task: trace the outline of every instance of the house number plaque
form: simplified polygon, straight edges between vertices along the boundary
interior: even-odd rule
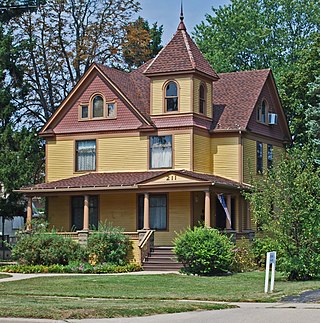
[[[177,180],[177,176],[175,175],[168,175],[166,178],[167,181],[173,181]]]

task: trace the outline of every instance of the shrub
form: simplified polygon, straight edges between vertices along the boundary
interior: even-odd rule
[[[241,241],[238,241],[236,246],[234,250],[234,260],[232,268],[234,272],[245,272],[250,271],[256,269],[257,265],[255,261],[255,256],[252,249],[252,245],[250,243],[247,239],[241,239]]]
[[[190,274],[207,275],[212,275],[225,273],[231,270],[234,256],[234,245],[226,235],[220,233],[218,230],[204,227],[195,227],[192,229],[188,229],[183,233],[179,234],[174,241],[174,251],[177,256],[178,261],[184,265],[183,271]]]
[[[52,265],[48,266],[40,265],[11,265],[0,269],[4,272],[13,273],[120,273],[140,271],[143,269],[139,264],[133,263],[122,266],[112,265],[107,265],[105,264],[101,265],[93,266],[87,263],[73,262],[66,266],[62,265]]]
[[[20,264],[33,265],[43,265],[47,266],[57,264],[66,265],[71,260],[78,258],[81,251],[78,243],[69,238],[51,233],[43,233],[37,234],[23,234],[19,236],[17,243],[12,250],[12,257],[17,260]]]
[[[130,242],[127,236],[123,234],[120,228],[99,224],[98,231],[91,234],[88,239],[87,250],[89,261],[92,265],[100,263],[107,263],[115,265],[123,265],[128,262],[127,258],[128,252],[130,248]]]
[[[278,252],[277,253],[277,257],[279,260],[281,253],[281,252],[279,244],[276,239],[273,239],[269,237],[263,237],[259,238],[255,238],[253,241],[252,245],[252,249],[256,263],[261,267],[265,267],[266,263],[266,256],[267,252],[274,251]]]

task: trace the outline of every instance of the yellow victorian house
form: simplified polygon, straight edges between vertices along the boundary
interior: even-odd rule
[[[151,246],[171,246],[176,233],[202,221],[209,227],[231,230],[239,237],[252,231],[249,207],[240,193],[254,177],[259,175],[273,163],[284,150],[285,144],[290,141],[290,135],[271,70],[262,70],[217,74],[204,57],[187,32],[182,17],[176,33],[158,55],[133,72],[128,73],[97,64],[91,66],[40,132],[40,136],[46,140],[46,182],[19,190],[29,197],[28,218],[30,224],[32,198],[36,196],[47,196],[47,211],[49,223],[54,227],[81,240],[100,222],[107,222],[124,229],[134,242],[136,261],[143,261]],[[226,216],[226,208],[230,216]]]

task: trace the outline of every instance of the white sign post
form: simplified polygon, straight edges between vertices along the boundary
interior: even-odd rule
[[[265,293],[268,293],[269,277],[270,265],[272,265],[271,282],[270,287],[270,291],[271,293],[274,289],[275,270],[276,262],[276,252],[274,251],[267,253],[266,263],[266,267],[265,286]]]

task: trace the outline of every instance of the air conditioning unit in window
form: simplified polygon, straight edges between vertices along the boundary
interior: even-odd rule
[[[275,113],[268,113],[268,122],[270,125],[274,125],[278,124],[278,115]]]

